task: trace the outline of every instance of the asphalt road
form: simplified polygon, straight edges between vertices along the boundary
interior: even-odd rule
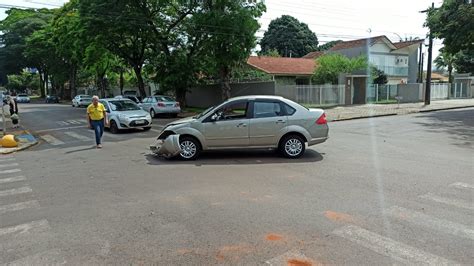
[[[468,109],[330,123],[330,140],[325,143],[310,148],[302,159],[296,160],[279,159],[272,151],[210,153],[193,162],[157,159],[146,150],[168,118],[154,119],[153,131],[143,132],[138,130],[115,135],[107,133],[102,151],[93,148],[93,132],[88,130],[83,122],[85,109],[75,109],[67,105],[20,105],[22,124],[44,139],[41,144],[29,150],[0,158],[0,263],[47,264],[121,264],[200,265],[220,264],[256,265],[268,263],[274,265],[363,264],[474,264],[474,109]]]

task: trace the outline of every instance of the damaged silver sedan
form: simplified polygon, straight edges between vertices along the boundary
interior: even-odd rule
[[[185,160],[192,160],[197,158],[202,151],[240,149],[276,149],[284,156],[288,158],[299,158],[304,154],[306,145],[310,146],[327,141],[329,131],[324,111],[320,109],[309,109],[287,99],[276,96],[245,96],[230,99],[216,107],[212,107],[197,116],[178,120],[167,125],[162,131],[155,143],[149,146],[153,153],[167,158],[178,157]]]

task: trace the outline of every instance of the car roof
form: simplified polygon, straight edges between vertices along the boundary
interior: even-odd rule
[[[78,95],[76,96],[83,97],[91,97],[92,99],[92,96],[88,95]]]
[[[266,95],[248,95],[246,96],[240,96],[231,98],[228,100],[248,100],[263,99],[278,100],[282,100],[286,99],[280,96]]]
[[[133,102],[133,101],[127,98],[105,98],[101,99],[98,100],[102,101],[108,101],[106,102],[111,101],[129,101]]]

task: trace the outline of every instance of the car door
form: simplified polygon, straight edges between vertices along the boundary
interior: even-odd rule
[[[143,99],[142,103],[140,103],[140,105],[142,108],[144,110],[148,112],[150,111],[150,107],[149,102],[150,97],[147,97]]]
[[[234,148],[245,147],[249,145],[249,133],[248,129],[249,119],[249,102],[245,100],[246,101],[235,101],[226,104],[215,112],[209,118],[204,121],[204,134],[208,148],[212,149],[219,148]],[[217,117],[216,119],[211,119],[212,116]]]
[[[273,147],[278,145],[280,136],[284,135],[287,127],[288,121],[281,102],[273,100],[255,100],[253,103],[253,110],[249,125],[249,140],[250,146],[259,147]]]

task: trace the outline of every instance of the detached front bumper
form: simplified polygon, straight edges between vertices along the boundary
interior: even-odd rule
[[[154,144],[150,145],[150,149],[154,154],[167,158],[171,158],[177,155],[181,152],[181,149],[179,143],[179,135],[171,135],[164,139],[157,139]]]

